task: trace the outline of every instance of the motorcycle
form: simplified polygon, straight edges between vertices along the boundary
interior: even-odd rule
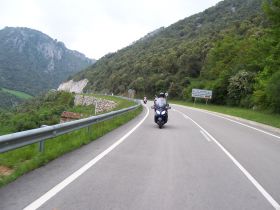
[[[147,98],[145,96],[143,100],[144,104],[148,103],[147,102]]]
[[[162,106],[156,105],[152,106],[151,108],[155,110],[155,114],[154,119],[155,123],[158,124],[158,125],[160,129],[164,126],[163,125],[167,123],[168,119],[168,109],[170,109],[172,108],[168,105],[170,104],[166,104]]]

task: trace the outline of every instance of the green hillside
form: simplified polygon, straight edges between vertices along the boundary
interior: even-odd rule
[[[279,100],[273,97],[279,90],[280,75],[279,70],[279,21],[278,17],[279,11],[279,0],[273,0],[273,6],[266,4],[264,14],[261,0],[226,0],[219,3],[214,7],[208,9],[203,12],[184,19],[166,28],[158,30],[144,37],[133,44],[117,52],[105,56],[89,68],[75,75],[75,81],[86,77],[90,81],[87,87],[87,91],[124,93],[131,88],[136,90],[138,96],[146,95],[151,96],[160,91],[168,91],[172,98],[191,99],[190,94],[192,88],[205,88],[214,90],[212,103],[232,105],[265,109],[280,112]]]
[[[0,91],[0,109],[3,108],[10,108],[15,106],[19,104],[24,100],[17,97],[16,96],[9,93],[5,92],[1,90]]]
[[[24,101],[21,105],[16,106],[15,109],[7,111],[0,111],[0,135],[2,134],[20,131],[26,130],[39,127],[42,125],[48,125],[55,124],[59,123],[61,113],[69,108],[73,107],[74,101],[74,95],[70,93],[62,92],[49,92],[49,93],[39,96],[29,100]]]
[[[11,94],[21,99],[30,99],[34,97],[26,93],[18,91],[8,89],[4,88],[1,89],[0,87],[0,91],[4,91],[3,92]]]
[[[12,90],[0,87],[0,108],[6,109],[8,108],[12,108],[20,104],[26,100],[29,99],[30,99],[34,96],[32,96],[23,92]]]

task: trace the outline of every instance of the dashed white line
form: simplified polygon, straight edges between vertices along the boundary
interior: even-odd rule
[[[258,182],[240,163],[219,143],[216,139],[203,128],[196,122],[191,118],[182,112],[181,112],[177,110],[173,110],[182,114],[185,118],[190,120],[196,125],[212,139],[217,145],[232,161],[241,171],[248,179],[257,189],[266,199],[276,210],[280,210],[280,206],[277,202]]]
[[[143,123],[148,116],[149,114],[149,110],[146,106],[147,112],[143,119],[132,129],[116,142],[100,154],[93,159],[91,160],[79,169],[66,178],[61,182],[47,192],[36,200],[24,208],[24,210],[33,210],[37,209],[54,196],[72,182],[84,173],[110,152],[119,145],[130,135]]]

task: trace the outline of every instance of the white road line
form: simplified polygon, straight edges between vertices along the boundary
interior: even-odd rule
[[[214,116],[230,121],[246,127],[253,129],[266,134],[274,137],[280,139],[280,136],[278,136],[274,134],[268,132],[254,127],[240,122],[224,117],[213,113],[207,112],[206,111],[204,112]]]
[[[205,134],[203,130],[200,130],[200,132],[208,142],[211,142],[211,139],[207,136],[206,132]]]
[[[232,161],[241,171],[248,179],[258,190],[267,200],[276,210],[280,210],[280,206],[270,194],[265,190],[251,174],[235,159],[220,143],[210,134],[204,129],[196,122],[191,118],[183,113],[179,111],[176,111],[180,113],[184,116],[184,117],[190,120],[195,124],[211,138],[217,145]]]
[[[194,110],[209,114],[210,115],[211,115],[227,120],[243,126],[250,128],[263,133],[274,137],[280,139],[280,136],[278,136],[269,132],[262,130],[246,124],[239,122],[235,120],[230,119],[217,114],[215,114],[211,112],[203,110],[197,109],[192,108],[181,105],[175,105],[177,106],[185,108]]]
[[[36,200],[24,208],[24,210],[34,210],[38,208],[43,205],[43,204],[54,196],[72,182],[80,176],[99,161],[100,160],[109,153],[115,148],[119,145],[130,135],[143,123],[148,116],[149,114],[149,110],[146,106],[147,112],[144,118],[132,129],[116,142],[100,154],[93,159],[91,160],[79,169],[66,178],[61,182],[47,192]]]

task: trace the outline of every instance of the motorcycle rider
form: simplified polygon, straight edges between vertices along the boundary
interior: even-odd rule
[[[157,98],[156,97],[155,104],[157,106],[166,106],[166,98],[164,93],[162,91]]]
[[[154,108],[155,106],[155,112],[158,108],[162,107],[160,108],[164,107],[164,110],[165,108],[167,114],[166,117],[165,123],[167,122],[168,118],[168,111],[167,113],[168,105],[166,99],[166,94],[162,92],[161,92],[157,98],[154,102],[155,103]],[[155,117],[155,122],[156,120],[156,115]]]
[[[154,105],[156,105],[156,102],[158,98],[156,94],[154,100]]]
[[[147,97],[145,95],[143,101],[146,105],[147,101]]]

